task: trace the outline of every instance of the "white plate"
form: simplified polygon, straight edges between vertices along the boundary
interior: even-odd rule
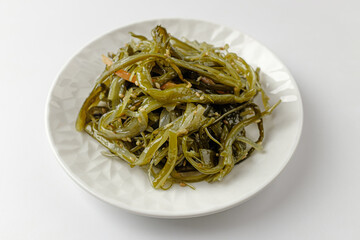
[[[89,44],[73,57],[66,65],[57,78],[50,92],[47,104],[47,129],[49,138],[54,151],[60,163],[75,182],[95,196],[111,204],[138,214],[156,217],[171,218],[179,218],[201,216],[221,211],[235,206],[245,201],[269,184],[281,171],[289,161],[297,145],[301,133],[303,117],[302,104],[300,94],[295,82],[289,71],[272,52],[250,37],[238,31],[216,24],[195,20],[173,19],[165,19],[142,22],[120,28],[104,35]],[[283,101],[273,114],[265,119],[265,129],[264,152],[257,152],[244,162],[236,166],[230,174],[226,176],[222,182],[211,184],[204,182],[195,184],[196,191],[186,187],[174,186],[167,191],[153,189],[148,181],[146,174],[139,167],[131,168],[124,162],[105,157],[100,152],[105,149],[87,134],[77,132],[74,127],[77,114],[84,100],[88,95],[96,78],[104,70],[100,55],[111,51],[115,51],[129,41],[129,31],[149,36],[150,30],[158,24],[164,25],[172,35],[179,37],[183,36],[191,40],[205,41],[221,47],[226,43],[231,46],[231,50],[236,52],[254,67],[260,66],[262,70],[261,78],[265,89],[274,104],[279,98]]]

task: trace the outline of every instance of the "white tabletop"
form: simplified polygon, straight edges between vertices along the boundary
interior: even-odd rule
[[[359,1],[193,1],[137,1],[133,4],[129,1],[65,1],[0,1],[0,64],[1,74],[0,109],[2,113],[0,119],[1,132],[0,136],[0,239],[176,239],[360,239],[360,126],[360,93],[360,5]],[[157,219],[133,215],[94,198],[76,185],[59,165],[50,147],[45,131],[44,114],[46,98],[51,85],[62,66],[84,45],[95,38],[117,27],[148,19],[170,17],[194,18],[223,24],[249,34],[269,48],[288,66],[299,86],[304,104],[304,122],[302,138],[289,164],[276,180],[263,191],[247,202],[233,209],[213,215],[191,219],[173,220]]]

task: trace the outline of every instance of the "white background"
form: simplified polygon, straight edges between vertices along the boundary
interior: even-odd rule
[[[103,1],[0,1],[0,157],[0,239],[184,239],[360,239],[360,76],[360,5],[358,1],[187,1]],[[136,216],[102,202],[81,189],[68,177],[57,161],[50,147],[45,131],[44,113],[46,98],[51,85],[62,66],[80,49],[91,40],[115,28],[143,20],[170,17],[196,18],[226,25],[248,34],[267,46],[288,66],[299,86],[304,106],[304,124],[302,137],[293,158],[285,169],[271,185],[248,202],[230,210],[209,216],[192,219],[168,220]]]

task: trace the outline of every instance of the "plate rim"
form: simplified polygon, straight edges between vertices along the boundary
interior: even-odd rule
[[[54,79],[48,93],[45,104],[45,124],[46,134],[52,150],[55,154],[57,161],[71,179],[84,190],[97,198],[111,205],[132,213],[139,215],[150,217],[174,219],[177,218],[188,218],[204,216],[224,211],[239,205],[245,202],[259,193],[266,187],[270,185],[284,169],[287,165],[295,152],[301,138],[304,118],[303,104],[300,90],[296,81],[287,67],[272,50],[250,35],[235,28],[229,27],[226,25],[198,19],[188,18],[154,18],[123,25],[97,36],[89,41],[69,58],[61,68]],[[242,34],[248,37],[269,52],[282,66],[288,74],[298,93],[299,121],[297,135],[295,136],[293,144],[286,159],[276,172],[271,177],[268,181],[246,193],[242,199],[236,199],[223,205],[198,211],[189,211],[177,212],[153,210],[139,210],[136,208],[121,202],[117,202],[95,191],[89,187],[80,179],[74,174],[68,166],[66,166],[59,153],[54,141],[54,137],[52,135],[50,125],[50,101],[54,90],[61,75],[70,64],[72,60],[76,57],[93,43],[99,39],[128,27],[135,25],[161,21],[159,22],[180,21],[190,21],[199,22],[225,28]]]

